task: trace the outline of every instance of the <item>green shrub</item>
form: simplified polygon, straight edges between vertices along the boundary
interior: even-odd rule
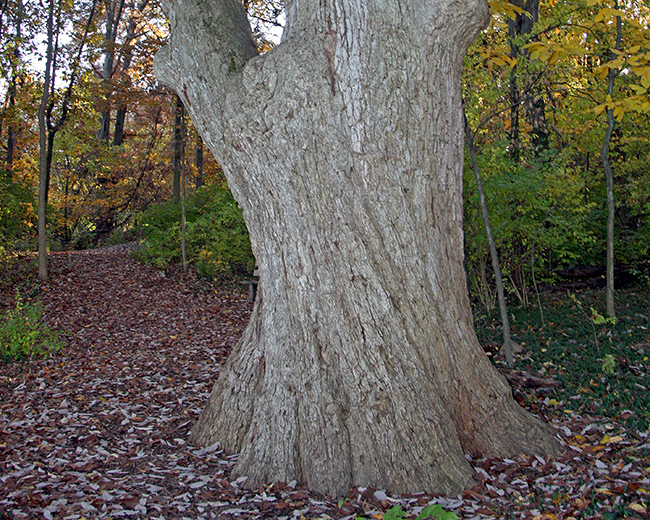
[[[210,278],[229,278],[246,275],[252,270],[254,263],[248,232],[241,212],[230,191],[219,183],[201,188],[186,201],[186,242],[188,262],[192,263],[201,275]],[[140,233],[143,238],[140,245],[134,254],[140,260],[150,263],[161,270],[181,263],[181,205],[169,202],[151,207],[141,215],[139,221]]]
[[[0,260],[14,252],[30,248],[35,241],[36,219],[34,195],[25,185],[12,179],[11,172],[0,170],[0,215]]]
[[[497,148],[485,147],[479,157],[493,234],[506,290],[526,306],[529,302],[529,292],[537,283],[554,283],[557,270],[576,265],[591,265],[603,259],[594,254],[600,250],[594,224],[589,218],[596,208],[596,203],[585,199],[583,193],[587,188],[580,170],[573,167],[567,154],[550,151],[539,157],[530,157],[519,162],[509,158],[506,143]],[[483,223],[474,173],[467,165],[464,180],[465,241],[467,262],[472,292],[490,311],[494,306],[493,276],[490,253]]]
[[[25,303],[21,296],[17,293],[15,307],[9,311],[0,319],[0,359],[7,361],[19,360],[37,356],[45,356],[60,349],[61,345],[57,333],[46,326],[41,322],[42,312],[42,307],[37,304]]]

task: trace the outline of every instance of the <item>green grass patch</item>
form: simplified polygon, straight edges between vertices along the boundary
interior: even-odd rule
[[[576,413],[607,416],[620,419],[630,427],[646,430],[650,423],[650,292],[646,288],[633,290],[619,290],[616,295],[617,317],[615,321],[604,318],[604,294],[602,290],[591,290],[578,293],[551,293],[542,295],[542,312],[535,306],[521,307],[510,305],[511,324],[514,340],[524,346],[524,352],[518,358],[515,368],[555,378],[563,383],[561,387],[548,394],[547,403],[556,408],[558,413]],[[475,323],[480,342],[490,351],[502,343],[499,313],[481,314],[475,310]],[[539,397],[531,393],[517,396],[526,404],[531,405]]]

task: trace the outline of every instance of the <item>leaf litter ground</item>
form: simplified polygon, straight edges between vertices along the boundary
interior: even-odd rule
[[[255,490],[246,490],[243,479],[231,475],[237,456],[224,454],[217,446],[201,449],[188,444],[188,431],[199,415],[222,365],[244,329],[252,308],[242,293],[226,289],[198,290],[196,280],[162,273],[133,261],[126,246],[51,255],[52,281],[41,286],[47,324],[65,332],[67,347],[46,359],[34,359],[22,364],[0,364],[0,518],[162,518],[166,519],[253,518],[381,518],[386,510],[398,504],[410,515],[417,515],[425,506],[436,503],[464,518],[527,518],[539,520],[567,518],[650,518],[650,443],[647,430],[631,427],[625,413],[613,418],[557,409],[558,400],[543,396],[532,400],[533,411],[553,424],[568,450],[560,460],[521,456],[511,459],[472,460],[477,479],[475,486],[456,498],[423,493],[394,497],[381,490],[353,488],[344,502],[314,495],[292,483],[277,483]],[[531,405],[531,389],[515,389],[521,399]]]

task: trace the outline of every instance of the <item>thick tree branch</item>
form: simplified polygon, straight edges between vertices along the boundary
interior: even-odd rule
[[[154,70],[160,82],[175,90],[193,115],[198,115],[193,110],[193,106],[205,104],[217,108],[224,100],[228,81],[243,68],[246,62],[258,54],[242,4],[236,0],[168,0],[163,3],[170,20],[172,31],[170,43],[157,54],[154,61]],[[194,78],[201,84],[189,86],[190,78]],[[210,120],[212,126],[220,121]]]

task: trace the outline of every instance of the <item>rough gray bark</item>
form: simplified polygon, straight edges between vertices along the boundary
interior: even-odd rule
[[[354,485],[369,485],[397,492],[418,491],[457,492],[471,482],[474,473],[464,454],[494,456],[527,453],[558,453],[559,445],[551,431],[516,404],[506,382],[492,367],[475,339],[463,268],[462,201],[463,126],[460,91],[461,61],[467,46],[486,22],[487,6],[482,0],[459,2],[448,0],[295,0],[287,4],[287,23],[281,45],[263,56],[257,56],[243,8],[237,0],[172,0],[165,2],[173,33],[170,45],[157,55],[155,67],[160,80],[177,90],[202,137],[224,169],[228,182],[245,215],[260,273],[260,289],[249,325],[223,370],[203,414],[192,433],[193,441],[206,446],[218,440],[228,452],[240,452],[236,472],[249,477],[248,484],[296,480],[317,491],[339,497]]]

